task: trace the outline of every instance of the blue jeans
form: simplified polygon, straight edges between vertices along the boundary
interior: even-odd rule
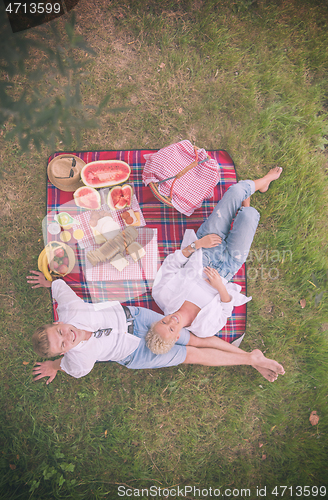
[[[246,260],[259,222],[260,216],[257,210],[252,207],[241,207],[241,202],[250,196],[255,192],[255,186],[254,181],[248,180],[243,180],[229,187],[208,218],[200,227],[197,232],[198,240],[206,235],[216,233],[222,238],[222,243],[214,248],[203,248],[203,267],[208,266],[217,269],[220,275],[230,281]],[[230,230],[233,219],[234,221],[232,229]]]
[[[186,350],[186,345],[188,344],[190,336],[190,332],[183,327],[180,333],[180,337],[177,342],[169,352],[165,354],[161,354],[157,355],[151,352],[145,343],[145,337],[152,323],[159,321],[163,316],[163,315],[149,309],[141,307],[128,306],[134,319],[134,330],[133,334],[141,339],[138,348],[132,353],[122,360],[118,361],[118,363],[131,369],[146,369],[159,368],[179,365],[185,360],[187,351]]]

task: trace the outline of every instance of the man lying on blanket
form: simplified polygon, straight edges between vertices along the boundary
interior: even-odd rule
[[[186,328],[195,335],[202,338],[213,336],[223,328],[232,313],[234,306],[239,306],[252,299],[240,294],[241,286],[228,282],[245,262],[260,218],[259,214],[250,204],[250,196],[257,190],[263,193],[267,191],[271,182],[280,176],[282,169],[277,167],[270,170],[267,175],[254,181],[246,180],[230,186],[209,217],[200,227],[197,232],[198,239],[193,231],[187,229],[180,249],[166,257],[155,279],[152,292],[154,300],[166,316],[153,324],[146,337],[146,344],[154,354],[166,354],[175,344]],[[233,228],[230,230],[233,219]]]
[[[145,337],[152,323],[162,320],[163,315],[146,308],[130,306],[123,306],[118,302],[106,302],[94,304],[85,302],[61,279],[49,283],[39,271],[31,271],[32,275],[27,276],[27,282],[32,284],[32,288],[51,287],[53,296],[59,305],[57,310],[60,321],[38,328],[32,338],[34,349],[39,356],[47,358],[61,356],[60,358],[37,363],[33,370],[36,380],[47,377],[47,384],[53,380],[59,369],[77,378],[87,375],[97,361],[114,361],[131,369],[146,369],[166,367],[182,364],[198,364],[208,366],[222,366],[251,365],[272,383],[280,374],[284,374],[284,368],[276,361],[266,358],[259,349],[248,353],[216,337],[200,338],[185,330],[171,350],[165,354],[153,354],[146,345]]]

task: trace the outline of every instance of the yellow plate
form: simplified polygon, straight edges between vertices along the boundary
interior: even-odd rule
[[[77,240],[79,240],[83,238],[84,236],[84,231],[81,229],[76,229],[73,233],[73,237]]]
[[[71,235],[69,231],[65,230],[60,233],[60,237],[61,241],[63,241],[65,243],[69,241],[70,241],[71,237]]]

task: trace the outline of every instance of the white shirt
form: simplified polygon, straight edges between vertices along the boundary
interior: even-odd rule
[[[227,282],[226,278],[222,278],[222,281],[226,287],[231,299],[229,303],[221,302],[220,294],[206,282],[204,288],[204,281],[207,276],[203,273],[202,254],[202,249],[198,249],[188,258],[183,255],[181,250],[197,239],[195,232],[192,230],[186,230],[180,249],[166,257],[155,278],[153,286],[152,295],[157,305],[161,308],[165,315],[171,314],[177,311],[188,298],[189,292],[192,288],[198,293],[202,295],[198,301],[207,303],[201,309],[192,323],[187,329],[199,337],[206,337],[213,336],[223,328],[231,315],[234,307],[247,303],[253,297],[247,297],[240,293],[241,289],[239,285]],[[206,293],[206,286],[212,288]]]
[[[136,350],[140,342],[139,338],[128,333],[125,313],[122,307],[118,301],[110,301],[93,304],[84,302],[63,280],[57,280],[52,283],[52,295],[59,305],[57,309],[59,320],[66,324],[70,324],[79,329],[85,330],[93,332],[99,329],[112,328],[111,333],[107,336],[103,335],[97,338],[92,335],[89,340],[81,342],[64,354],[60,366],[66,373],[76,378],[84,376],[91,371],[96,361],[118,361],[124,358]]]

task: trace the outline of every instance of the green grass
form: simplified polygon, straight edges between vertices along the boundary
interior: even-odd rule
[[[255,499],[257,487],[267,486],[267,498],[278,498],[271,492],[275,485],[327,486],[327,353],[328,349],[327,262],[327,148],[328,63],[327,42],[328,8],[324,1],[173,1],[97,1],[97,16],[92,5],[82,0],[76,9],[78,29],[98,54],[88,67],[90,74],[82,86],[83,103],[95,105],[110,91],[108,107],[98,119],[99,129],[85,131],[80,145],[72,143],[72,150],[155,148],[186,138],[206,149],[227,149],[236,163],[239,178],[257,178],[275,164],[284,167],[282,178],[271,186],[267,195],[256,195],[252,202],[262,215],[248,264],[248,294],[254,296],[248,307],[247,335],[241,347],[247,350],[259,348],[285,365],[286,375],[271,385],[249,367],[219,369],[187,366],[151,371],[129,371],[117,365],[98,364],[86,378],[76,380],[60,373],[51,385],[32,382],[31,368],[37,359],[28,340],[36,327],[51,320],[51,307],[47,290],[30,290],[24,279],[29,269],[35,269],[42,246],[41,222],[45,212],[45,166],[52,149],[21,155],[16,145],[1,140],[0,228],[1,274],[1,426],[1,499],[118,498],[118,485],[140,488],[194,485],[200,488],[250,488]],[[308,419],[313,409],[319,414],[319,424],[313,427]],[[124,106],[130,109],[113,115],[109,109]],[[300,299],[306,299],[305,309],[300,308]],[[186,498],[202,498],[191,493]]]

